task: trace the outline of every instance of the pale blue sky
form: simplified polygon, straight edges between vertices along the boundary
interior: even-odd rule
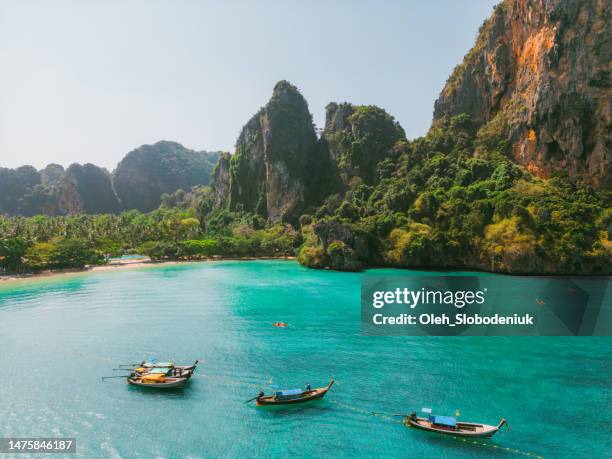
[[[425,133],[430,124],[434,101],[451,71],[473,44],[479,27],[497,1],[311,1],[154,1],[0,0],[0,166],[13,167],[28,163],[40,168],[48,163],[92,162],[112,169],[130,149],[159,140],[175,140],[194,150],[232,150],[242,125],[267,101],[277,80],[286,79],[298,86],[307,100],[317,126],[323,125],[325,105],[331,101],[379,105],[398,118],[410,139]]]

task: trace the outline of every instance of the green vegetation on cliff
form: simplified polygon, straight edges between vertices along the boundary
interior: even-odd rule
[[[465,268],[520,273],[611,273],[612,250],[608,232],[612,219],[610,195],[560,175],[548,180],[537,179],[503,155],[500,145],[488,151],[481,146],[476,156],[476,129],[467,114],[441,120],[425,137],[409,142],[400,139],[388,158],[378,163],[380,181],[374,186],[357,183],[342,195],[332,195],[313,215],[302,217],[304,234],[310,228],[317,237],[307,237],[300,253],[300,262],[314,267],[329,266],[340,269],[357,269],[362,265],[385,265],[403,267]]]
[[[348,185],[355,180],[359,180],[369,184],[374,184],[378,179],[376,167],[379,162],[391,156],[396,142],[406,137],[404,131],[394,118],[381,108],[374,106],[354,106],[348,103],[339,104],[331,103],[326,108],[326,122],[321,141],[322,147],[333,161],[337,168],[343,183]]]
[[[113,181],[114,187],[124,209],[137,209],[143,211],[150,211],[159,207],[162,193],[172,193],[179,189],[187,190],[196,185],[208,185],[211,181],[211,173],[220,153],[197,152],[190,150],[175,142],[161,141],[151,145],[144,145],[128,153],[117,166],[113,174]]]
[[[507,158],[498,147],[488,150],[478,143],[475,127],[467,114],[441,120],[426,136],[409,142],[401,136],[376,165],[376,183],[369,184],[363,180],[351,180],[342,191],[330,195],[318,206],[309,205],[313,212],[303,214],[295,225],[273,221],[255,212],[235,211],[214,204],[218,198],[213,189],[206,187],[164,195],[162,207],[148,214],[132,211],[116,215],[85,215],[65,217],[0,217],[0,267],[7,271],[20,271],[74,267],[105,262],[109,255],[127,252],[143,253],[155,259],[196,259],[218,256],[276,256],[297,255],[300,263],[311,267],[356,270],[369,265],[404,267],[462,268],[516,273],[605,274],[611,273],[612,247],[608,233],[612,220],[612,209],[609,191],[600,191],[562,175],[546,180],[536,178]]]

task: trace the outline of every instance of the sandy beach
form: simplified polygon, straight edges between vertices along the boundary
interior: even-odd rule
[[[182,260],[166,260],[164,261],[152,260],[148,257],[142,257],[129,259],[114,259],[104,265],[100,265],[88,266],[82,269],[48,270],[35,273],[13,274],[0,274],[0,283],[28,279],[34,279],[79,273],[94,272],[128,269],[151,267],[166,265],[221,261],[241,261],[265,259],[275,259],[296,260],[295,256],[280,256],[278,257],[211,257],[202,259]]]

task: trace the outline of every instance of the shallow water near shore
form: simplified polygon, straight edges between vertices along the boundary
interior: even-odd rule
[[[309,270],[292,261],[263,260],[164,265],[140,269],[88,273],[7,283],[0,286],[0,364],[7,375],[0,384],[0,432],[2,437],[76,437],[79,457],[330,457],[504,457],[536,455],[547,457],[605,457],[612,449],[612,415],[610,411],[612,371],[612,338],[492,337],[374,337],[360,335],[360,274]],[[135,362],[147,356],[188,364],[199,358],[203,361],[185,391],[160,393],[127,386],[122,379],[100,380],[118,364]],[[418,410],[427,405],[437,413],[451,415],[459,408],[462,420],[497,424],[502,416],[511,424],[491,439],[465,442],[408,429],[393,414]],[[332,376],[337,382],[323,401],[289,409],[261,409],[243,402],[273,384],[288,388],[325,385]],[[278,320],[290,324],[285,329],[271,326]]]

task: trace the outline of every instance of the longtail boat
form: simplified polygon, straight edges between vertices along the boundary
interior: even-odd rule
[[[172,377],[167,377],[163,374],[151,374],[139,375],[133,374],[127,378],[127,383],[130,385],[155,389],[170,389],[183,388],[188,381],[188,378]]]
[[[133,369],[133,372],[138,375],[151,374],[163,374],[167,377],[171,377],[190,378],[197,367],[199,360],[196,360],[193,365],[183,366],[176,366],[171,363],[160,363],[155,366],[145,365]]]
[[[455,417],[445,416],[439,416],[430,414],[427,418],[418,417],[414,412],[404,418],[404,423],[415,428],[432,432],[443,434],[463,437],[482,438],[487,438],[491,437],[498,432],[503,425],[508,423],[503,418],[497,426],[476,423],[464,422],[459,422]]]
[[[324,387],[312,389],[308,386],[304,389],[280,390],[275,392],[271,395],[264,395],[262,391],[255,399],[257,406],[289,405],[294,404],[304,403],[323,398],[332,386],[335,380],[331,379],[328,385]]]

